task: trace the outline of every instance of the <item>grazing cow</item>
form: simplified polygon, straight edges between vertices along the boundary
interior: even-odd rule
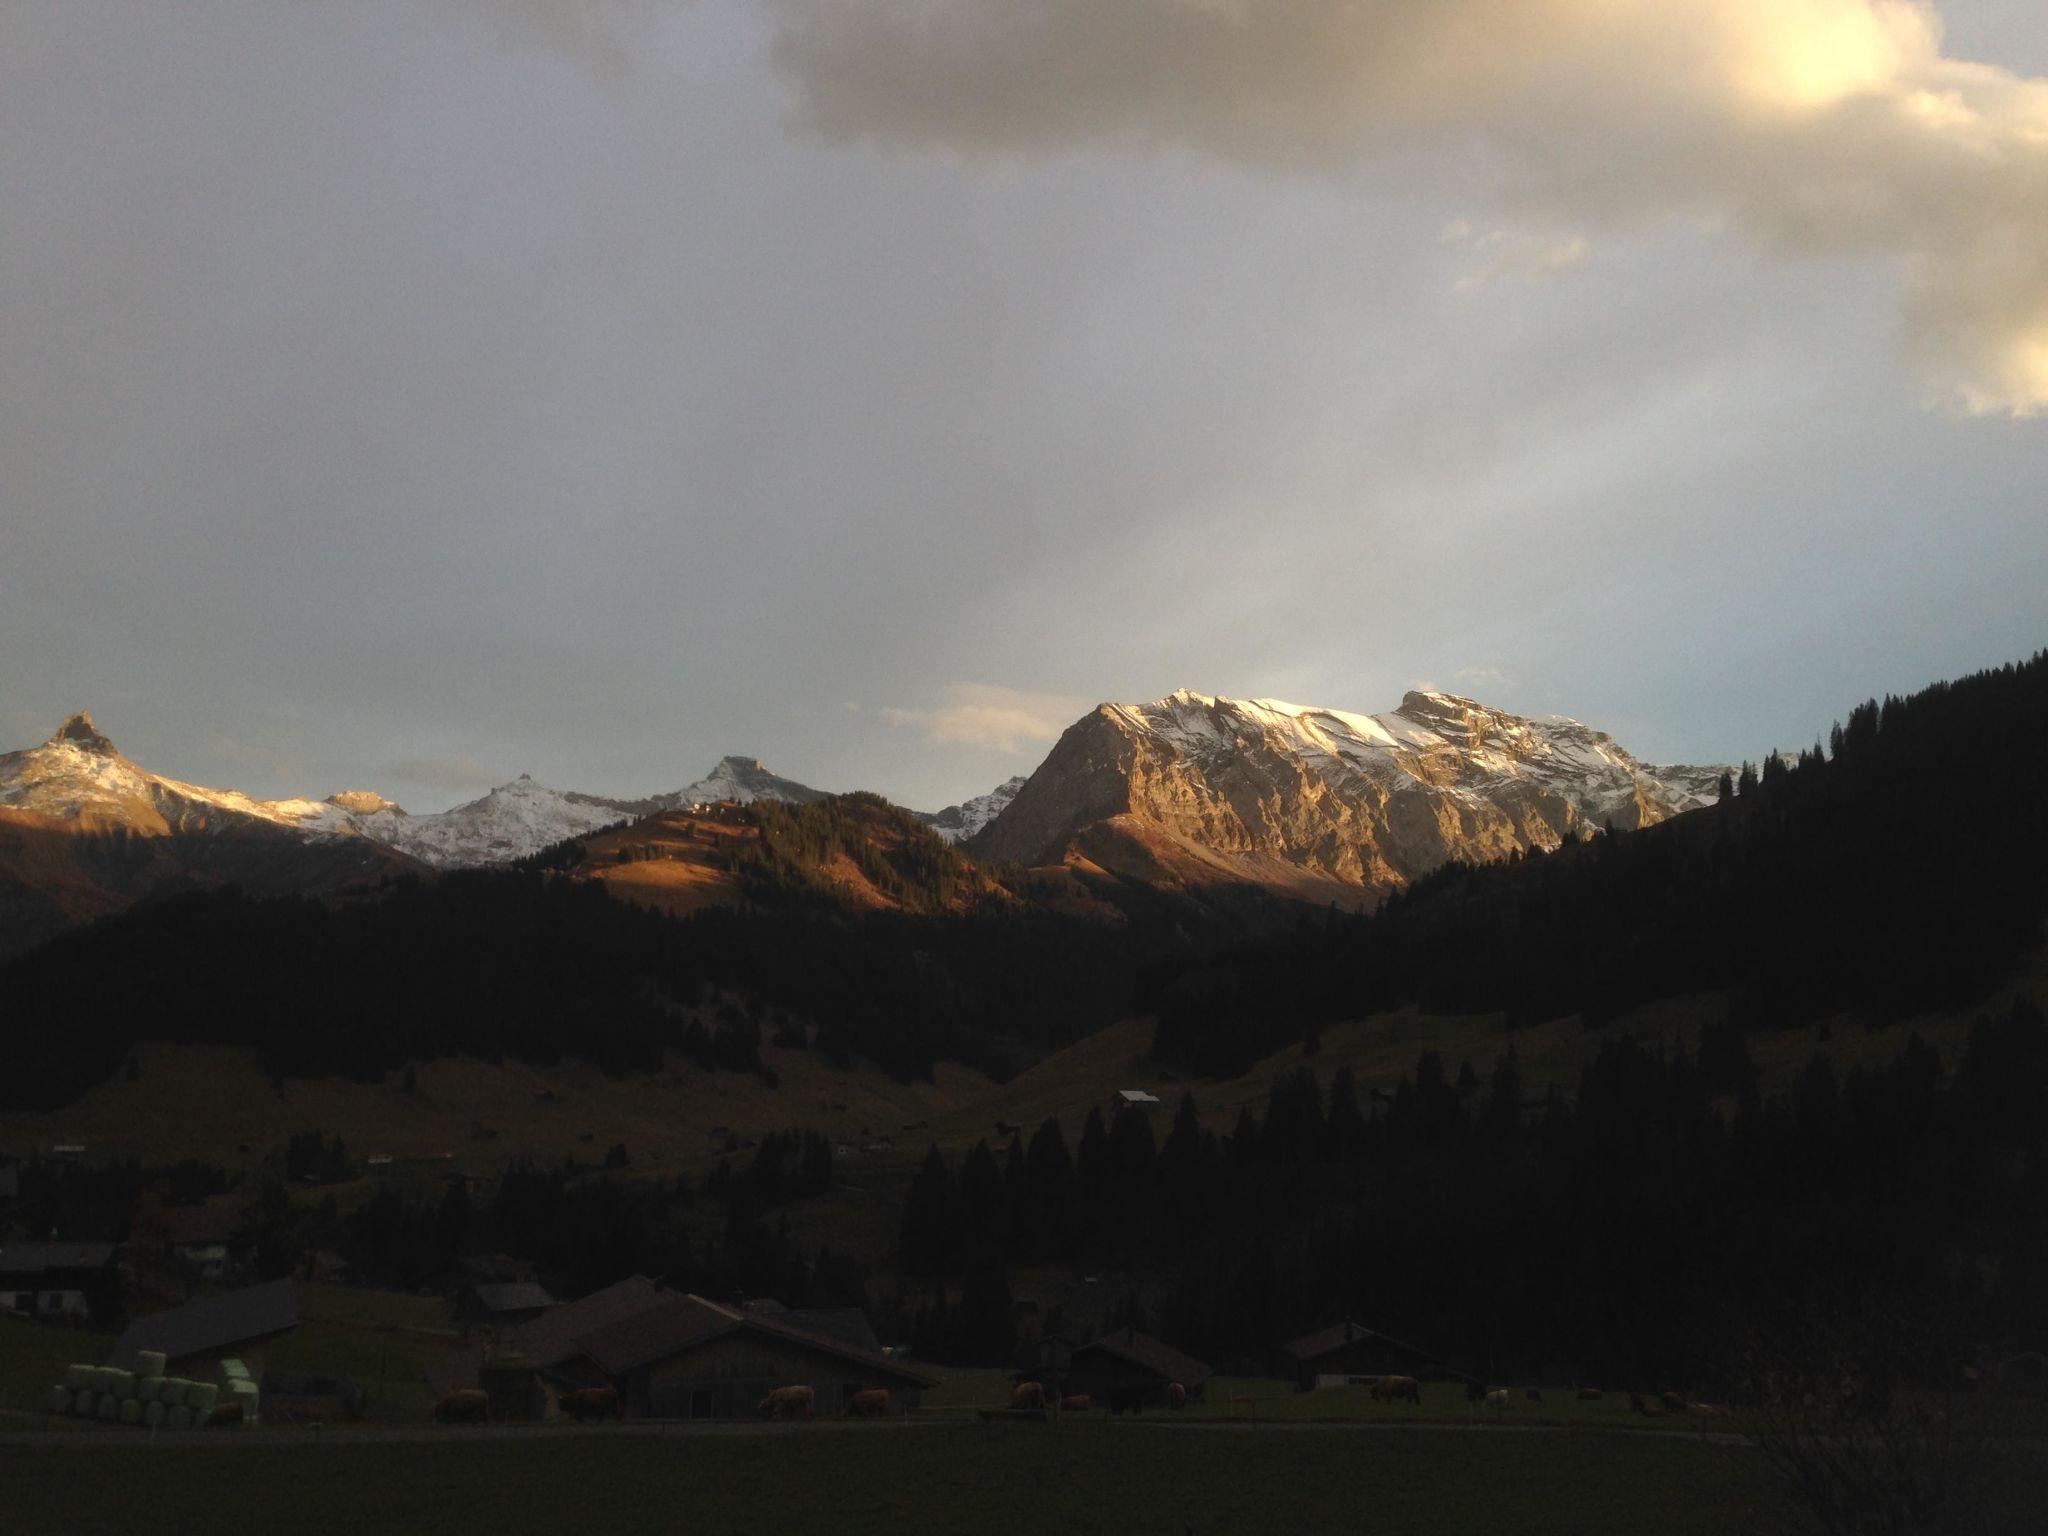
[[[1184,1407],[1187,1401],[1187,1392],[1185,1386],[1178,1382],[1170,1382],[1167,1389],[1167,1400],[1170,1407],[1177,1409]]]
[[[1640,1393],[1632,1393],[1630,1397],[1632,1411],[1646,1417],[1659,1417],[1664,1415],[1666,1411],[1661,1402],[1655,1401]]]
[[[560,1400],[561,1409],[580,1423],[591,1420],[620,1419],[624,1416],[617,1387],[606,1386],[574,1390],[563,1395]]]
[[[1061,1398],[1058,1405],[1061,1412],[1084,1411],[1090,1408],[1093,1400],[1087,1395],[1068,1395]]]
[[[240,1426],[244,1421],[244,1407],[240,1401],[215,1404],[205,1422],[205,1428]]]
[[[489,1422],[489,1397],[484,1391],[476,1389],[463,1389],[447,1393],[436,1402],[432,1411],[433,1422],[447,1424],[485,1423]]]
[[[761,1418],[793,1418],[806,1420],[810,1419],[814,1398],[813,1389],[807,1385],[795,1385],[772,1389],[760,1402],[757,1411]]]
[[[1375,1378],[1369,1390],[1371,1399],[1376,1401],[1385,1400],[1391,1401],[1405,1399],[1420,1406],[1419,1379],[1410,1376],[1392,1375],[1383,1375]]]
[[[1133,1385],[1118,1388],[1112,1391],[1109,1406],[1112,1415],[1119,1415],[1127,1411],[1136,1414],[1143,1412],[1146,1390],[1143,1386]]]
[[[1578,1390],[1577,1397],[1579,1401],[1600,1401],[1603,1395],[1601,1389],[1590,1387],[1583,1387]]]
[[[888,1412],[890,1405],[890,1395],[887,1389],[869,1389],[857,1392],[849,1399],[847,1411],[850,1416],[881,1416]]]
[[[1504,1410],[1510,1405],[1510,1394],[1507,1388],[1491,1388],[1486,1391],[1484,1401],[1486,1406],[1497,1411]]]
[[[1036,1381],[1026,1381],[1017,1384],[1013,1390],[1010,1406],[1012,1410],[1043,1410],[1047,1405],[1044,1385]]]
[[[1686,1404],[1685,1399],[1674,1390],[1668,1389],[1661,1394],[1661,1402],[1666,1412],[1677,1413],[1684,1411]]]

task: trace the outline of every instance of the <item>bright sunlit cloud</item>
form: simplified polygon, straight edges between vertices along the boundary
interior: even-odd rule
[[[1328,175],[1398,151],[1479,145],[1498,172],[1496,193],[1517,226],[1608,230],[1675,216],[1730,230],[1787,257],[1879,257],[1902,272],[1901,349],[1935,401],[1973,413],[2035,414],[2048,404],[2048,81],[1946,55],[1939,11],[1917,0],[1258,0],[964,0],[938,7],[921,0],[778,0],[783,24],[774,55],[797,89],[800,121],[826,136],[943,145],[971,153],[1038,153],[1122,140],[1240,164]],[[1467,282],[1582,261],[1588,246],[1516,236],[1484,255]]]

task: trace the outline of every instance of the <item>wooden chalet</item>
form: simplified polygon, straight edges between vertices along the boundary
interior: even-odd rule
[[[1299,1390],[1309,1391],[1326,1382],[1323,1378],[1342,1379],[1388,1375],[1423,1376],[1440,1370],[1440,1362],[1428,1352],[1346,1319],[1281,1346],[1278,1374],[1293,1376]]]
[[[1176,1383],[1192,1394],[1213,1374],[1208,1366],[1129,1326],[1074,1348],[1059,1390],[1069,1394],[1082,1394],[1114,1407],[1120,1404],[1163,1406],[1169,1401],[1171,1387]]]

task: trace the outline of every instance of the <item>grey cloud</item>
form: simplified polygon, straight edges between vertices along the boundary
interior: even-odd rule
[[[1538,223],[1625,227],[1675,214],[1736,229],[1765,248],[1794,254],[1883,256],[1904,272],[1903,347],[1934,397],[1971,412],[2033,415],[2048,406],[2048,81],[1943,54],[1939,13],[1911,0],[1362,0],[968,0],[937,7],[920,0],[783,0],[774,57],[797,86],[799,119],[819,134],[947,145],[973,152],[1031,153],[1122,139],[1248,165],[1326,174],[1421,145],[1478,144],[1503,203]]]

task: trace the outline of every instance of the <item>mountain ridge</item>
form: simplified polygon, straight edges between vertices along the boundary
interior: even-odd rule
[[[966,846],[989,859],[1041,866],[1077,857],[1112,867],[1182,866],[1197,879],[1205,866],[1267,886],[1289,883],[1354,892],[1362,902],[1404,886],[1450,860],[1482,862],[1555,845],[1585,829],[1634,830],[1711,801],[1723,767],[1646,765],[1601,732],[1566,716],[1520,717],[1453,694],[1411,689],[1394,711],[1371,715],[1264,699],[1242,701],[1183,689],[1143,705],[1103,703],[1073,724],[1009,804]]]

